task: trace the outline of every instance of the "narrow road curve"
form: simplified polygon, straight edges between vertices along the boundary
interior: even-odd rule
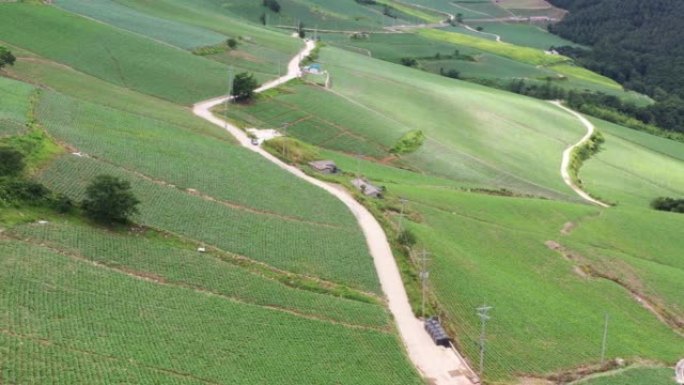
[[[409,357],[422,375],[436,385],[473,385],[466,375],[473,373],[457,351],[436,346],[423,328],[423,322],[414,316],[396,263],[386,236],[381,226],[367,209],[359,203],[341,186],[329,184],[307,175],[299,169],[283,162],[261,148],[252,144],[245,132],[212,114],[211,109],[227,101],[228,95],[197,103],[193,108],[194,114],[218,126],[224,128],[236,138],[242,146],[259,154],[279,167],[304,180],[327,191],[345,204],[356,218],[365,236],[384,293]],[[267,83],[256,90],[262,92],[285,83],[301,75],[300,64],[303,58],[309,55],[315,46],[314,42],[308,40],[304,49],[289,63],[287,75]]]
[[[553,101],[551,103],[571,114],[580,120],[580,121],[587,129],[587,134],[577,143],[567,148],[563,153],[561,167],[561,175],[565,183],[577,193],[583,199],[591,203],[606,208],[612,207],[611,206],[592,197],[575,184],[570,174],[570,165],[573,151],[587,142],[595,132],[595,126],[586,118],[577,112],[564,106],[558,101]]]

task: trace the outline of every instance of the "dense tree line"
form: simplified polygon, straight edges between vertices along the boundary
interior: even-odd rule
[[[568,39],[593,48],[589,50],[567,47],[557,48],[561,53],[572,57],[583,66],[616,80],[629,89],[650,95],[656,100],[657,104],[637,117],[642,123],[655,124],[666,129],[684,132],[684,72],[684,46],[681,42],[681,35],[684,30],[684,0],[550,0],[554,5],[570,10],[569,14],[559,23],[549,27],[550,31]]]

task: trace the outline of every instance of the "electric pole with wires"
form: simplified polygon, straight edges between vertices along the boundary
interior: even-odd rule
[[[484,371],[485,346],[486,338],[486,325],[487,321],[491,319],[488,313],[493,307],[485,305],[477,308],[477,313],[481,321],[480,347],[480,354],[479,373],[480,379],[482,379]]]
[[[426,290],[427,281],[429,277],[429,272],[427,269],[427,261],[429,260],[428,255],[431,255],[424,248],[421,253],[421,269],[420,273],[421,285],[422,298],[421,303],[421,314],[424,319],[425,317]]]

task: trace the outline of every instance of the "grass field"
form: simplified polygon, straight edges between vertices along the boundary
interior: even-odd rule
[[[423,36],[432,39],[439,40],[455,44],[467,46],[509,58],[520,62],[535,65],[548,65],[562,63],[568,61],[568,58],[558,55],[549,55],[540,50],[526,47],[517,46],[509,43],[492,41],[488,39],[451,32],[443,30],[429,29],[424,29],[417,32]]]
[[[684,196],[684,163],[681,158],[684,153],[684,144],[666,139],[638,134],[604,121],[594,120],[597,127],[605,133],[606,141],[603,151],[586,163],[580,174],[588,191],[599,196],[604,196],[618,203],[647,207],[651,200],[660,196]],[[650,139],[646,145],[640,143],[644,136]]]
[[[631,368],[613,375],[599,377],[584,381],[578,382],[578,385],[621,385],[625,384],[636,385],[670,385],[674,383],[674,373],[673,369],[667,368]]]
[[[357,384],[420,384],[418,379],[398,349],[396,337],[390,333],[349,327],[319,320],[310,320],[278,310],[237,302],[184,287],[136,277],[34,245],[4,239],[0,241],[1,284],[0,306],[4,309],[22,309],[11,313],[3,312],[0,318],[0,356],[3,360],[2,381],[8,383],[53,383],[90,384],[94,382],[199,384],[218,383],[263,384],[276,377],[281,384],[322,383]]]
[[[0,22],[3,26],[3,39],[11,43],[51,59],[71,66],[80,71],[121,86],[183,104],[187,104],[222,94],[225,90],[224,82],[226,71],[225,66],[169,46],[157,43],[144,37],[77,16],[50,6],[15,3],[0,4]],[[29,18],[35,22],[24,23]]]
[[[487,22],[473,23],[472,27],[482,27],[484,32],[500,35],[503,41],[517,45],[540,49],[547,50],[552,46],[577,46],[574,43],[552,34],[538,26],[527,24],[522,24]],[[456,30],[462,32],[462,27]],[[480,37],[487,37],[481,34]]]

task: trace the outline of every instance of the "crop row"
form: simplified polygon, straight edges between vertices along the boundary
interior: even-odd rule
[[[274,383],[289,385],[306,383],[327,384],[420,384],[419,379],[409,364],[396,337],[391,334],[348,328],[326,322],[302,319],[295,316],[254,306],[235,303],[186,289],[163,286],[118,274],[36,247],[17,242],[1,241],[0,257],[3,268],[0,272],[0,308],[7,309],[0,318],[0,354],[18,358],[3,359],[3,383],[53,383],[49,377],[52,370],[71,373],[56,375],[64,383],[94,383],[109,375],[121,378],[123,369],[130,368],[134,383],[152,383],[160,378],[177,376],[175,383],[259,384]]]
[[[221,141],[201,135],[193,135],[186,130],[172,124],[85,102],[56,93],[46,93],[40,104],[38,116],[48,131],[57,138],[72,145],[82,152],[109,161],[127,169],[135,170],[155,179],[162,180],[183,189],[192,188],[215,198],[251,208],[299,218],[305,221],[321,222],[329,224],[350,226],[356,223],[346,208],[326,192],[297,179],[253,153]]]
[[[381,306],[294,289],[230,263],[214,255],[202,254],[187,246],[180,248],[156,239],[132,234],[118,234],[83,225],[61,222],[42,225],[38,224],[25,225],[12,229],[14,234],[39,244],[47,244],[68,254],[74,255],[143,277],[156,277],[171,284],[184,285],[234,298],[244,302],[285,309],[311,316],[357,325],[379,327],[387,326],[388,320],[386,313]]]
[[[81,158],[71,155],[66,155],[57,160],[40,175],[39,179],[47,185],[78,200],[82,198],[87,184],[98,174],[110,174],[129,180],[137,197],[143,202],[140,207],[140,215],[134,219],[142,224],[176,233],[220,248],[226,251],[249,257],[292,272],[315,276],[356,287],[374,291],[378,290],[377,278],[362,233],[355,227],[330,227],[293,221],[271,216],[245,212],[183,192],[171,187],[160,185],[138,177],[124,170],[90,158]]]

